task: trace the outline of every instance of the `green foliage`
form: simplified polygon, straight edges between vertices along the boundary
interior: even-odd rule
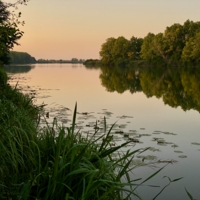
[[[101,62],[103,65],[112,66],[112,65],[117,66],[124,66],[132,62],[132,61],[139,60],[140,58],[140,52],[143,41],[143,39],[141,38],[137,38],[133,36],[130,40],[128,40],[122,36],[121,36],[116,39],[114,38],[108,38],[106,42],[103,44],[102,45],[100,53],[101,58]]]
[[[154,58],[153,42],[153,40],[155,36],[153,33],[148,33],[148,35],[144,38],[143,43],[141,47],[141,58],[143,59],[151,62]]]
[[[4,87],[6,85],[8,78],[8,77],[5,71],[0,67],[0,89]]]
[[[130,42],[129,46],[128,53],[127,53],[130,60],[134,61],[135,60],[139,60],[140,58],[141,47],[143,43],[143,39],[141,38],[137,38],[133,36],[132,36],[129,42]]]
[[[199,57],[200,53],[200,32],[198,32],[195,36],[190,38],[186,43],[186,44],[183,50],[182,57],[183,60],[190,63],[196,63],[194,62],[199,63],[200,61],[200,55]]]
[[[23,64],[36,63],[36,59],[27,53],[25,52],[21,52],[11,51],[9,54],[10,59],[10,63],[13,64]]]
[[[18,44],[17,41],[22,37],[23,33],[23,32],[18,29],[18,24],[20,23],[18,19],[19,18],[21,14],[15,15],[14,12],[11,12],[7,9],[12,7],[17,9],[17,5],[20,4],[26,3],[26,1],[27,0],[23,1],[20,0],[15,3],[6,3],[0,0],[0,63],[4,64],[8,64],[9,62],[9,52],[14,46]]]
[[[102,65],[101,64],[100,60],[96,59],[86,59],[88,60],[84,61],[83,65],[84,65],[88,68],[98,68]]]
[[[115,62],[113,57],[112,50],[113,50],[116,39],[114,38],[108,38],[105,43],[102,44],[100,53],[101,59],[102,64],[105,65],[114,65],[114,61]]]
[[[102,65],[113,66],[124,66],[130,64],[134,61],[142,59],[152,64],[158,63],[162,65],[170,65],[174,66],[176,65],[180,65],[184,63],[199,63],[200,61],[199,57],[200,53],[200,34],[200,22],[195,22],[187,20],[183,25],[176,23],[171,26],[166,28],[164,32],[156,34],[150,33],[142,39],[143,38],[137,38],[133,36],[129,41],[122,36],[118,37],[117,39],[113,38],[108,38],[106,42],[102,45],[100,53]]]

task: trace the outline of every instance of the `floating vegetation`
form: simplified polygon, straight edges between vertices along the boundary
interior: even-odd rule
[[[161,139],[157,140],[157,143],[160,144],[164,144],[165,142],[165,140]]]
[[[123,128],[121,129],[126,128],[127,124],[123,124],[119,125],[119,128]]]
[[[160,150],[153,147],[151,147],[147,150],[155,152],[157,151],[158,153]]]
[[[170,146],[174,148],[178,147],[178,145],[174,144]]]
[[[117,116],[117,118],[123,119],[130,118],[134,118],[131,116],[127,116],[123,115],[121,116]]]
[[[108,117],[112,115],[114,113],[110,112],[106,111],[106,112],[101,113],[105,115]]]
[[[147,156],[143,155],[135,156],[138,158],[142,158],[143,162],[145,160],[153,160],[157,159],[157,156],[151,155],[145,155]]]
[[[133,138],[129,138],[129,140],[135,143],[139,143],[141,142],[137,139]]]
[[[154,141],[163,140],[163,138],[155,138],[155,137],[151,140]]]
[[[134,166],[144,166],[148,165],[148,164],[144,162],[139,159],[133,159],[130,164],[129,166],[133,167]]]
[[[172,164],[177,162],[178,161],[171,159],[173,160],[158,160],[158,163],[168,163]]]
[[[160,132],[167,135],[177,135],[177,134],[169,132]]]
[[[181,158],[187,158],[187,156],[185,155],[181,155],[177,157]]]
[[[123,131],[115,131],[116,134],[123,134],[125,132]]]
[[[200,145],[200,143],[194,142],[190,143],[193,145]]]
[[[138,135],[139,137],[138,133],[128,133],[133,136],[134,136]]]
[[[151,134],[139,134],[140,137],[145,136],[151,136]]]
[[[137,133],[136,132],[138,131],[136,130],[129,130],[129,132]]]
[[[49,95],[44,95],[42,96],[41,96],[36,97],[40,99],[52,97]]]
[[[145,130],[145,128],[140,128],[140,130]]]
[[[154,132],[151,134],[162,134],[159,132]]]
[[[172,142],[165,142],[165,144],[175,144]]]
[[[176,150],[173,152],[178,153],[184,153],[181,151]]]
[[[157,145],[162,146],[167,146],[167,144],[165,143],[157,143]]]
[[[129,134],[125,134],[122,136],[126,137],[129,137]]]

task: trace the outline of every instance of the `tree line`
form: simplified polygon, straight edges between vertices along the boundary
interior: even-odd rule
[[[9,59],[10,57],[9,63],[14,64],[23,64],[36,63],[36,59],[29,54],[25,52],[21,52],[11,51],[9,54]]]
[[[200,62],[200,22],[195,22],[188,20],[182,24],[176,23],[169,27],[167,27],[163,33],[153,34],[155,33],[149,33],[143,38],[131,37],[131,39],[129,40],[122,36],[115,38],[112,37],[107,39],[105,43],[102,44],[100,52],[101,62],[104,65],[119,65],[117,66],[128,64],[137,60],[141,60],[145,61],[149,63],[163,63],[168,65],[180,63],[191,63],[195,64]]]

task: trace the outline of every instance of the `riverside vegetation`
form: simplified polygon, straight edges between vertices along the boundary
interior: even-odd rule
[[[17,5],[26,4],[27,0],[17,0],[16,3],[6,3],[0,0],[0,66],[0,165],[0,199],[20,199],[24,200],[29,199],[40,199],[44,200],[63,199],[85,200],[90,199],[107,199],[115,200],[136,198],[141,199],[136,189],[161,171],[163,167],[145,179],[131,180],[129,174],[138,165],[130,167],[130,164],[135,155],[148,150],[148,148],[129,151],[121,155],[118,151],[130,142],[127,142],[119,146],[109,146],[112,139],[111,130],[106,131],[106,121],[104,118],[104,126],[105,134],[94,140],[87,138],[83,138],[80,131],[75,131],[76,121],[76,105],[75,107],[72,125],[69,127],[60,126],[55,119],[51,125],[47,123],[45,128],[40,128],[39,123],[39,117],[43,110],[43,105],[37,107],[34,103],[34,98],[28,95],[24,95],[18,90],[17,85],[13,89],[8,83],[8,77],[1,67],[1,65],[9,63],[9,52],[22,36],[23,32],[18,29],[19,19],[21,12],[15,15],[8,11],[8,8],[17,8]],[[169,177],[169,182],[154,198],[154,199],[170,184],[181,179],[179,178],[172,180]],[[117,153],[119,157],[114,157],[112,153]],[[188,198],[193,199],[187,190]],[[133,58],[134,54],[131,53],[128,55]],[[195,39],[199,40],[199,34]],[[121,63],[120,59],[117,63]],[[98,132],[94,131],[94,135]]]
[[[76,121],[77,105],[75,108],[72,123],[70,127],[64,127],[59,125],[55,118],[52,124],[47,123],[44,128],[40,128],[38,116],[42,115],[43,109],[43,105],[39,106],[34,105],[34,98],[30,96],[22,94],[17,88],[17,86],[13,88],[7,83],[8,79],[7,74],[0,68],[0,133],[0,157],[1,161],[0,166],[0,199],[73,199],[77,200],[98,199],[133,199],[131,198],[142,199],[137,192],[137,188],[158,174],[163,168],[159,169],[144,180],[141,179],[131,180],[129,176],[133,169],[141,165],[129,165],[135,156],[148,150],[148,148],[142,149],[138,149],[121,154],[120,149],[132,141],[126,142],[121,145],[113,147],[110,142],[112,141],[111,128],[106,131],[106,119],[104,119],[104,130],[105,134],[93,140],[91,138],[82,136],[79,130],[76,131]],[[168,185],[181,179],[179,178],[172,180],[168,177],[169,183],[165,187],[161,188],[159,193],[152,199],[156,199],[160,194]],[[187,190],[188,198],[193,199]],[[95,136],[99,130],[95,130],[93,135]],[[114,153],[119,155],[114,157]]]

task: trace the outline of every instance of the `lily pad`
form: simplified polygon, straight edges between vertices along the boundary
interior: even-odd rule
[[[173,144],[173,142],[164,142],[167,144]]]
[[[137,130],[129,130],[129,132],[137,132]]]
[[[170,135],[176,135],[176,134],[169,132],[162,132],[163,134]]]
[[[157,140],[157,143],[160,144],[164,144],[165,142],[165,140],[161,139]]]
[[[159,132],[154,132],[151,134],[162,134]]]
[[[157,151],[158,153],[160,150],[153,147],[151,147],[147,150],[155,152]]]
[[[127,124],[121,124],[120,126],[119,124],[119,128],[126,128]]]
[[[175,150],[174,152],[177,153],[182,153],[184,152]]]
[[[174,144],[170,146],[174,148],[178,147],[178,145]]]
[[[149,155],[143,156],[145,155],[140,155],[136,157],[138,158],[142,158],[142,160],[153,160],[157,159],[157,157],[153,155]]]
[[[139,159],[136,159],[132,160],[129,166],[133,167],[134,166],[146,166],[147,164]]]
[[[195,145],[200,145],[200,143],[193,142],[190,144]]]
[[[187,158],[187,156],[185,155],[181,155],[177,157],[181,158]]]

